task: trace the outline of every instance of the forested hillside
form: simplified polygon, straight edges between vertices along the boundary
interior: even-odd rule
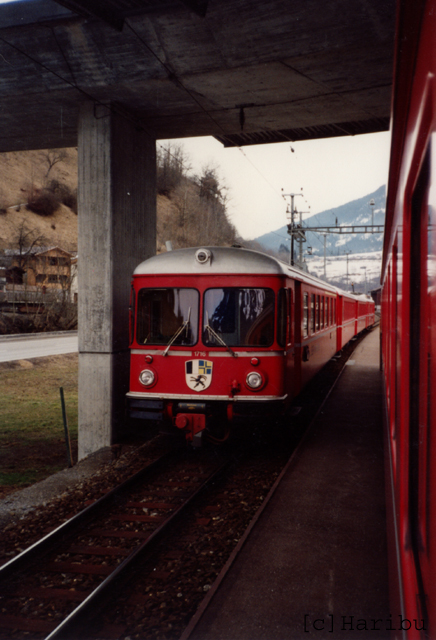
[[[72,252],[77,251],[77,149],[56,149],[52,150],[6,153],[0,155],[0,252],[26,245],[48,246],[55,245]],[[236,232],[227,215],[225,184],[221,184],[216,167],[205,167],[199,175],[193,175],[182,145],[157,146],[157,251],[164,250],[166,241],[171,241],[174,248],[201,244],[218,245],[232,244],[235,240]]]

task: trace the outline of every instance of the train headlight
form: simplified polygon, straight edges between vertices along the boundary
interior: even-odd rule
[[[139,375],[139,380],[143,385],[148,387],[153,385],[155,382],[156,378],[155,374],[152,370],[148,369],[144,369]]]
[[[259,389],[263,386],[264,382],[264,380],[262,376],[259,372],[255,371],[248,373],[246,377],[246,383],[249,388],[255,390]]]
[[[197,249],[195,256],[196,259],[200,264],[204,264],[211,260],[212,255],[209,249]]]

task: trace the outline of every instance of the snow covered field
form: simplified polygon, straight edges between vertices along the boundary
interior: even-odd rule
[[[331,282],[347,290],[352,290],[352,283],[354,283],[354,292],[365,293],[365,283],[367,292],[380,286],[380,276],[382,252],[379,251],[364,253],[350,253],[348,256],[348,287],[347,284],[347,255],[326,256],[326,277],[327,281]],[[306,257],[306,262],[309,272],[313,275],[324,278],[324,256],[315,255],[315,256]]]

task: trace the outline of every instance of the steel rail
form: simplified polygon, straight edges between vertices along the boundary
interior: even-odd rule
[[[18,573],[38,562],[47,554],[52,552],[59,546],[64,546],[66,542],[77,534],[79,530],[93,520],[103,511],[122,497],[122,495],[144,480],[149,475],[154,473],[175,455],[175,451],[170,451],[152,462],[109,492],[68,520],[24,551],[0,567],[0,586],[13,575],[15,579]]]
[[[147,539],[135,549],[131,553],[98,587],[47,636],[44,640],[77,640],[85,625],[89,630],[89,626],[92,622],[91,617],[95,618],[96,614],[103,605],[107,606],[107,603],[114,591],[134,573],[140,571],[141,563],[148,559],[149,554],[178,519],[180,519],[196,500],[212,483],[216,481],[223,472],[230,464],[230,460],[227,460],[211,473],[195,492],[166,519],[158,528],[153,531]]]

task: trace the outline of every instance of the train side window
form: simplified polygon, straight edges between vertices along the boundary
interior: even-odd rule
[[[320,296],[318,295],[317,294],[316,299],[315,315],[316,321],[316,325],[315,327],[316,331],[319,331],[320,325]]]
[[[277,325],[277,338],[278,344],[282,347],[286,346],[287,323],[288,313],[288,291],[284,288],[279,290],[278,295],[278,302]]]
[[[309,295],[308,293],[304,293],[303,300],[303,328],[302,326],[303,332],[303,337],[307,337],[309,333]]]
[[[315,314],[315,295],[311,294],[310,320],[311,332],[314,333],[316,329]]]
[[[330,323],[329,322],[329,308],[330,298],[328,297],[326,297],[325,304],[325,326],[328,327]]]
[[[409,462],[409,514],[412,543],[422,583],[421,601],[425,602],[426,594],[430,591],[433,580],[431,540],[428,527],[432,518],[433,501],[431,478],[431,455],[432,381],[432,338],[431,333],[433,325],[431,314],[434,303],[434,288],[435,284],[434,263],[435,253],[433,243],[435,212],[431,205],[434,197],[431,188],[431,173],[430,151],[427,151],[412,198],[410,244],[410,305],[409,418],[410,449]]]
[[[320,328],[323,329],[324,327],[324,296],[321,296],[320,299]]]

